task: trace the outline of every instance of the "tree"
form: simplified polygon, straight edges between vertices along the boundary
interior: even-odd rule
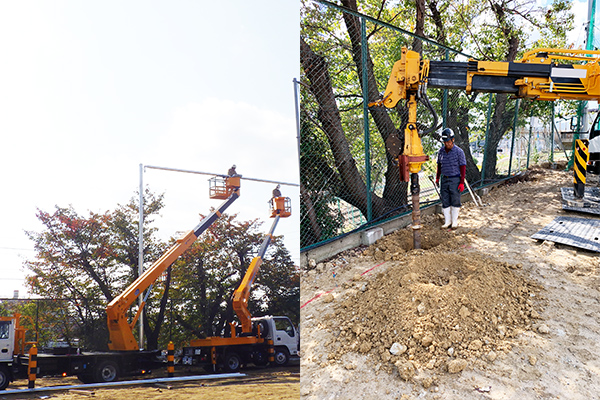
[[[26,316],[39,316],[38,322],[43,341],[80,338],[83,349],[105,350],[107,346],[106,305],[138,277],[138,206],[135,195],[126,205],[118,205],[114,211],[101,214],[91,212],[86,216],[79,215],[72,207],[65,208],[57,207],[53,213],[38,210],[37,215],[43,226],[40,232],[26,232],[35,245],[35,258],[24,263],[31,273],[28,278],[32,293],[44,297],[36,306],[26,306],[19,308]],[[174,334],[163,330],[164,322],[168,315],[176,315],[179,323],[194,333],[211,336],[225,332],[228,323],[234,320],[230,299],[234,289],[238,286],[264,236],[257,220],[238,222],[235,217],[224,214],[154,283],[145,307],[145,330],[148,350],[164,347]],[[265,275],[257,279],[249,307],[255,312],[284,313],[299,321],[299,277],[298,272],[281,240],[275,238],[260,270]],[[157,195],[147,190],[144,197],[144,264],[154,262],[170,247],[156,238],[157,229],[153,227],[154,219],[163,207],[163,195]],[[132,305],[131,317],[138,305]],[[190,337],[176,334],[182,340]]]
[[[67,208],[56,207],[53,213],[38,210],[37,217],[45,228],[39,232],[30,231],[26,233],[34,243],[35,259],[26,261],[25,266],[33,273],[28,278],[33,294],[60,302],[60,306],[52,312],[57,313],[52,320],[61,322],[56,325],[56,338],[66,338],[81,337],[83,346],[92,349],[105,349],[108,338],[105,309],[107,304],[130,283],[137,277],[138,243],[137,205],[133,199],[126,206],[118,205],[116,211],[101,214],[90,212],[88,216],[79,215],[71,206]],[[162,197],[147,192],[145,198],[145,225],[151,224],[153,215],[157,214],[163,206]],[[146,254],[149,259],[155,258],[160,246],[153,237],[156,230],[149,226],[145,231]],[[147,326],[150,333],[161,328],[158,320],[154,327]]]
[[[573,16],[570,10],[570,2],[562,0],[555,0],[547,7],[539,6],[535,2],[527,0],[489,0],[481,3],[482,7],[480,11],[483,23],[471,25],[468,30],[467,48],[471,48],[473,52],[479,59],[510,62],[515,60],[526,51],[539,47],[566,48],[566,34],[573,26]],[[491,178],[496,177],[497,148],[500,141],[504,135],[513,125],[515,113],[515,102],[510,105],[506,94],[497,94],[486,146],[486,153],[485,176]],[[456,18],[463,21],[472,21],[472,14],[464,15],[457,9]],[[540,36],[531,41],[531,35],[535,30]],[[548,107],[541,107],[542,111]]]
[[[33,294],[64,301],[64,306],[57,309],[61,316],[55,320],[62,322],[57,326],[60,336],[68,340],[72,339],[77,334],[91,339],[89,345],[100,339],[94,334],[98,333],[97,322],[102,319],[104,304],[113,298],[113,287],[121,275],[119,266],[110,255],[112,251],[107,228],[109,214],[89,213],[88,217],[79,216],[72,207],[66,208],[56,207],[54,214],[38,210],[37,217],[46,229],[41,232],[26,232],[30,239],[34,241],[36,260],[25,262],[26,267],[35,275],[30,277]],[[106,331],[100,334],[106,338]]]
[[[288,316],[297,327],[300,321],[300,274],[296,266],[293,262],[288,251],[284,246],[281,237],[275,237],[268,256],[263,264],[256,280],[256,286],[253,301],[250,305],[250,309],[253,315],[283,315]]]
[[[309,89],[318,104],[316,116],[327,139],[334,159],[339,185],[332,188],[335,195],[355,206],[366,216],[367,212],[367,187],[355,160],[356,153],[351,150],[345,130],[345,124],[350,130],[354,127],[350,120],[344,122],[337,104],[344,96],[335,93],[328,64],[324,57],[315,53],[307,41],[310,37],[307,32],[307,38],[302,37],[300,42],[301,64],[307,80],[310,84]],[[343,43],[343,48],[349,50],[349,59],[345,63],[352,62],[356,79],[353,84],[356,92],[360,93],[363,77],[366,73],[369,92],[369,101],[376,101],[379,97],[378,86],[372,60],[369,58],[366,64],[366,71],[363,71],[360,20],[352,14],[343,13],[344,21],[347,28],[347,43]],[[382,195],[371,192],[374,218],[378,216],[407,203],[406,183],[400,181],[394,156],[384,151],[382,155],[387,160],[385,176],[386,182]],[[377,128],[382,142],[386,143],[391,138],[403,139],[389,114],[384,109],[372,108],[370,113]],[[343,5],[356,11],[356,1],[344,1]],[[361,98],[359,93],[354,98]],[[351,105],[352,110],[357,107]],[[346,76],[345,82],[349,83]]]

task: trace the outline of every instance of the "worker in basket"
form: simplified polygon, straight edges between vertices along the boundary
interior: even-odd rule
[[[278,184],[274,190],[272,192],[272,196],[273,200],[275,198],[281,197],[280,185]]]
[[[450,227],[455,230],[458,226],[458,217],[461,205],[461,194],[464,189],[464,185],[466,172],[466,158],[463,150],[454,144],[455,140],[454,132],[449,128],[445,128],[442,132],[442,139],[444,146],[438,151],[437,164],[436,185],[440,186],[440,195],[442,203],[442,209],[445,221],[441,228],[446,229]]]

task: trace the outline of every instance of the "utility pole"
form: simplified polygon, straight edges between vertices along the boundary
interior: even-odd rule
[[[596,0],[588,0],[588,22],[586,40],[586,50],[595,50],[594,42],[595,36],[595,26],[596,4]],[[586,132],[589,130],[588,112],[588,103],[586,100],[581,108],[582,110],[581,131]]]

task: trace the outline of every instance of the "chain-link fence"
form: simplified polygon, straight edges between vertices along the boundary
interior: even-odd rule
[[[55,347],[79,347],[97,350],[106,350],[108,339],[105,313],[103,319],[99,313],[100,309],[96,299],[16,299],[0,299],[0,314],[4,317],[12,316],[16,314],[20,314],[20,324],[26,331],[25,341],[29,343],[36,343],[40,349]],[[99,343],[104,343],[104,349],[95,345]]]
[[[407,109],[403,104],[391,110],[368,107],[368,103],[379,99],[385,88],[394,62],[400,59],[403,46],[420,52],[422,59],[466,62],[470,56],[424,39],[420,39],[408,32],[364,15],[352,12],[323,0],[304,0],[301,9],[301,79],[299,83],[300,100],[301,174],[301,248],[308,249],[353,230],[409,212],[411,208],[408,183],[400,181],[397,160],[385,149],[399,137],[403,138],[407,119]],[[560,148],[550,124],[525,115],[523,102],[500,94],[467,95],[464,90],[430,89],[426,92],[432,109],[419,104],[417,118],[425,154],[431,159],[423,165],[420,180],[422,205],[439,200],[431,179],[435,174],[437,150],[441,147],[439,132],[446,127],[452,128],[456,135],[456,144],[464,150],[467,157],[467,178],[473,187],[478,187],[516,173],[536,163],[554,160]]]

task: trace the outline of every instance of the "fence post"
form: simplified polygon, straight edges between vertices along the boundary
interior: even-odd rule
[[[485,139],[484,149],[484,153],[482,166],[481,181],[481,186],[483,186],[485,182],[485,174],[486,164],[488,145],[488,139],[490,124],[491,113],[492,103],[492,95],[490,92],[489,96],[488,107],[486,121],[486,131],[484,141]]]
[[[529,166],[530,159],[531,141],[532,136],[533,116],[533,110],[532,108],[530,117],[529,138],[528,144],[527,161],[527,165],[526,167],[528,170]]]
[[[364,17],[361,17],[361,52],[362,74],[363,109],[363,123],[364,135],[365,157],[366,188],[367,190],[367,221],[372,221],[371,178],[370,155],[370,141],[368,105],[369,100],[368,95],[368,55],[367,48],[366,25],[366,21]]]
[[[516,132],[516,128],[518,120],[519,109],[520,103],[520,99],[516,99],[515,111],[515,115],[514,117],[513,128],[511,146],[510,156],[509,157],[508,176],[511,176],[512,163],[514,147],[515,138]]]
[[[444,89],[443,94],[442,112],[443,124],[443,128],[444,130],[447,126],[447,122],[448,102],[448,89]],[[449,61],[449,51],[450,50],[446,49],[445,54],[445,59]]]
[[[144,203],[144,189],[143,182],[144,166],[140,162],[139,167],[139,208],[138,231],[138,276],[142,276],[144,269]],[[138,327],[139,337],[139,348],[143,350],[144,332],[144,314],[143,310],[140,314],[138,321],[139,325]],[[138,301],[138,305],[141,310],[143,307],[143,292]]]
[[[554,163],[554,157],[553,153],[554,147],[554,129],[555,109],[555,105],[553,101],[552,103],[551,124],[551,133],[550,154],[550,163]]]

